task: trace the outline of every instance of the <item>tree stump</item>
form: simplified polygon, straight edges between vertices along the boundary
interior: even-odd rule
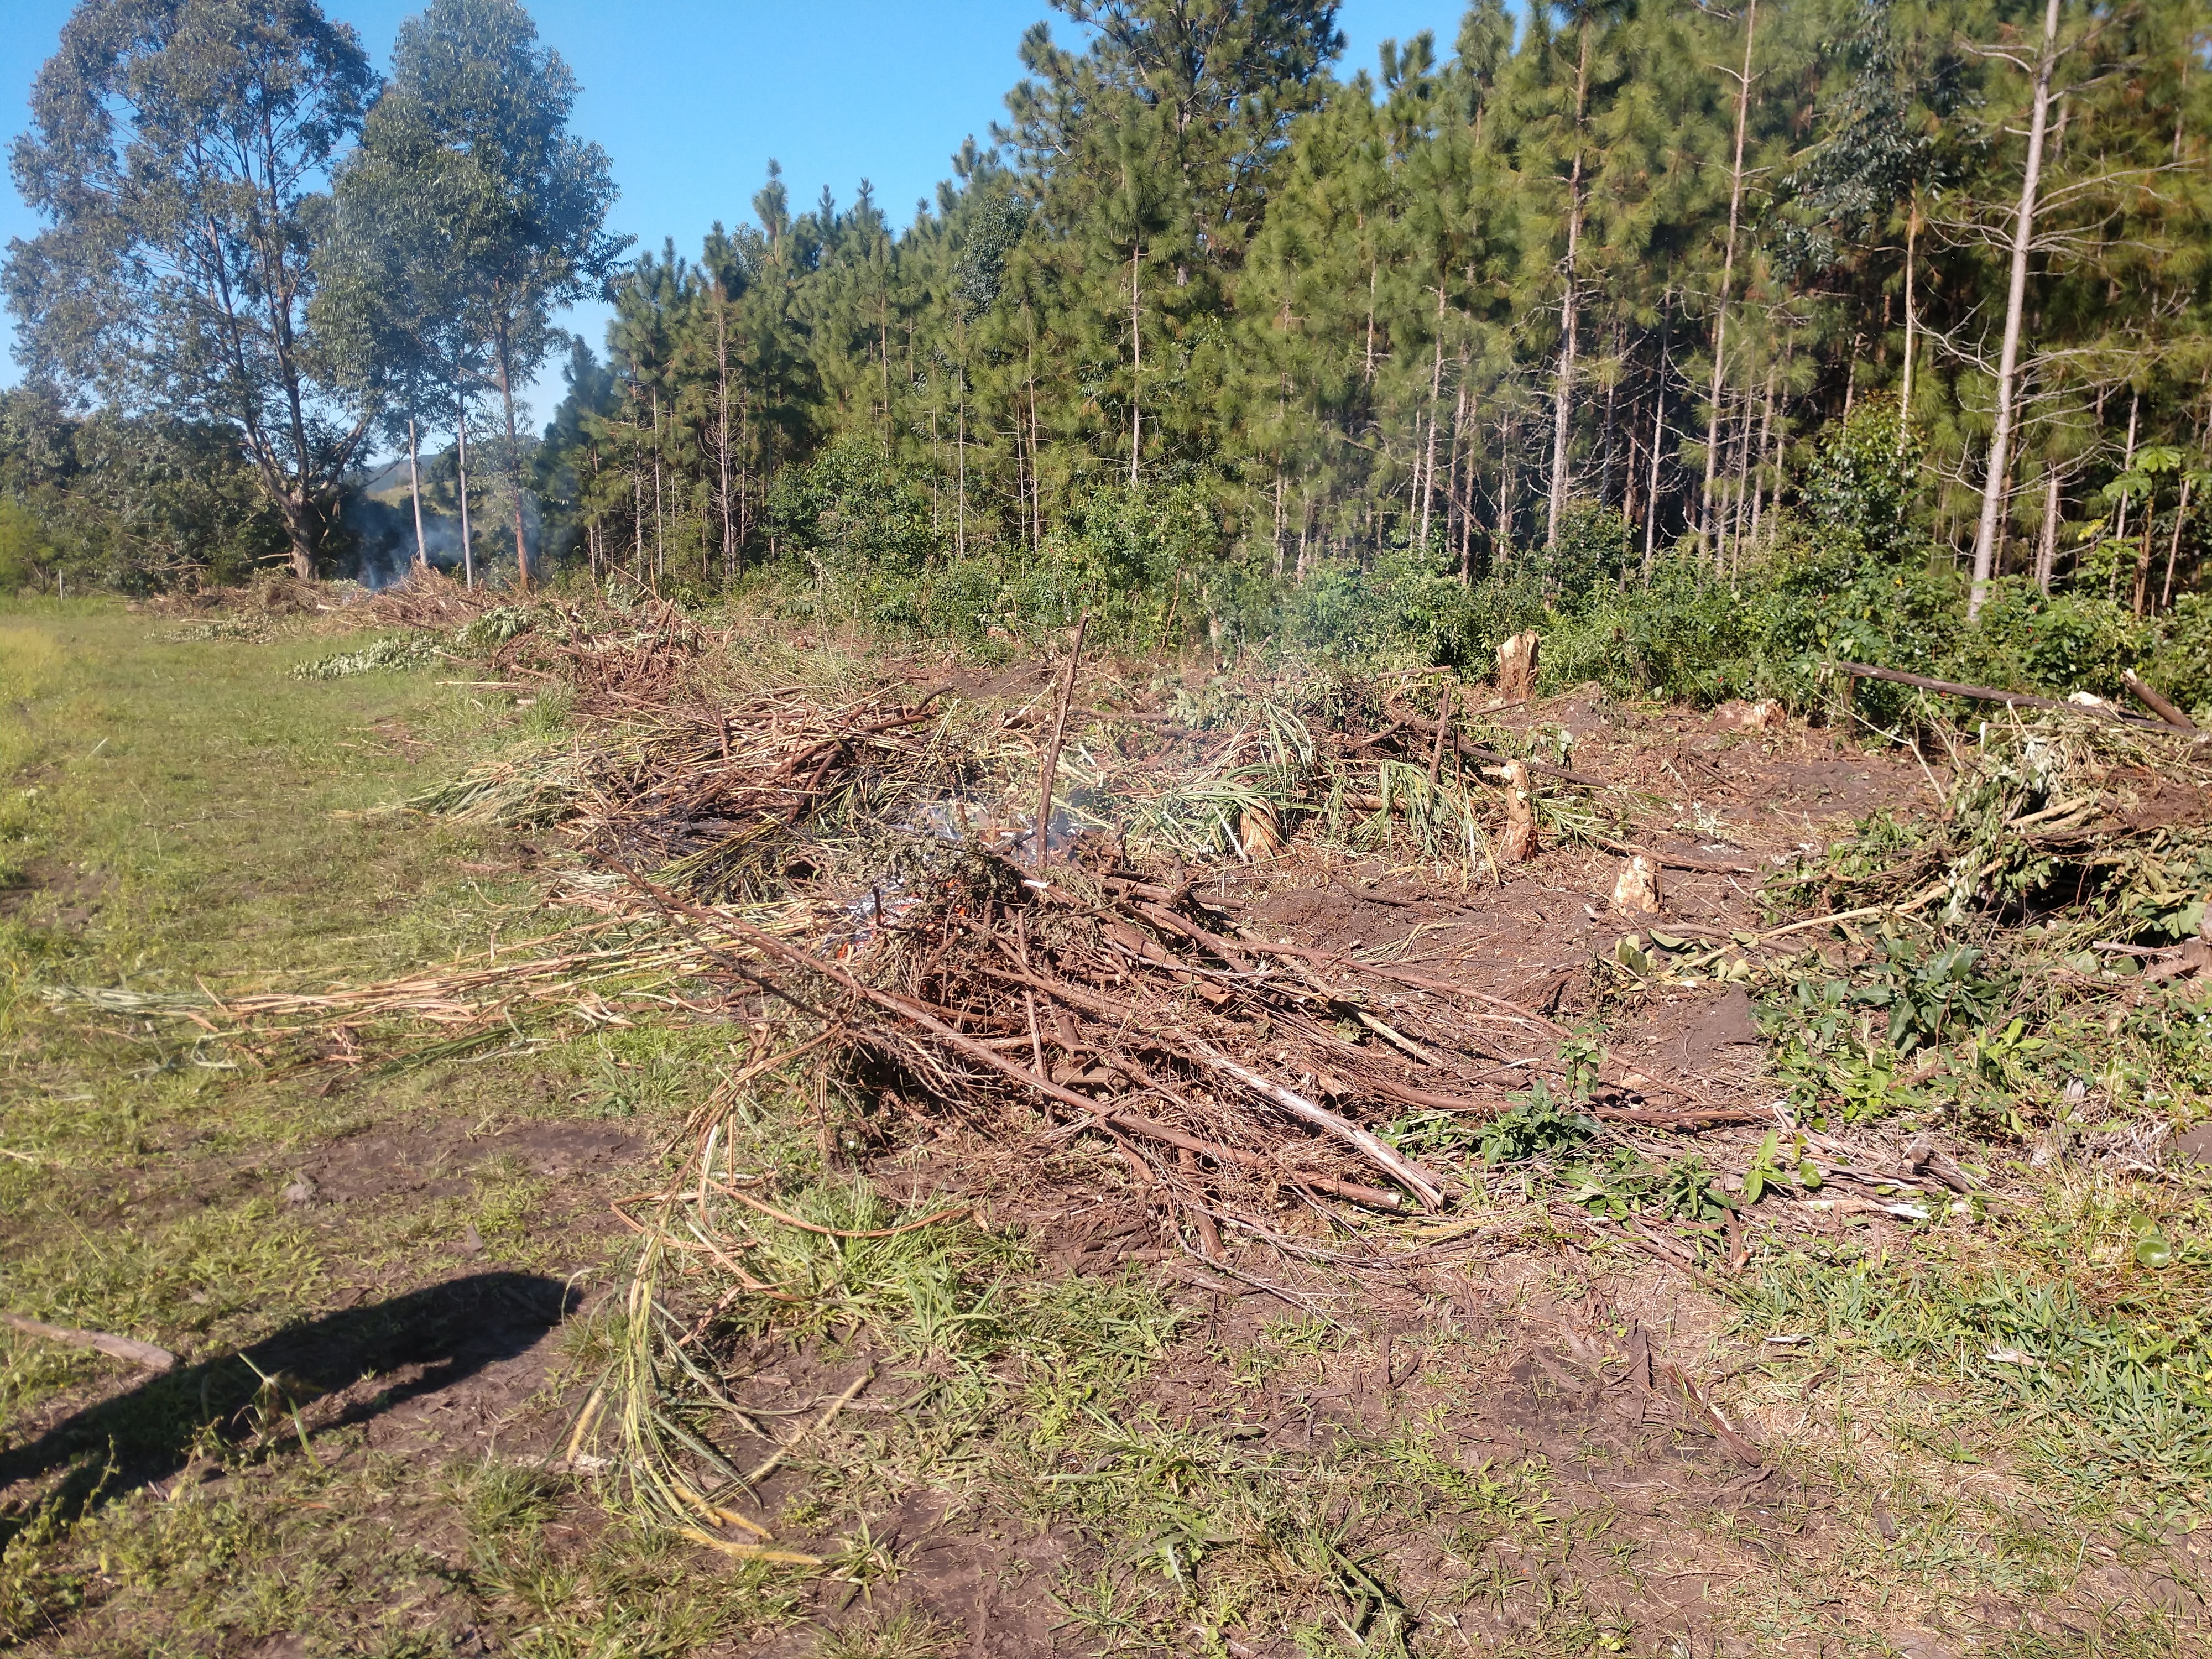
[[[1662,891],[1659,861],[1649,854],[1638,853],[1627,859],[1617,879],[1613,895],[1613,908],[1626,914],[1636,915],[1656,915],[1662,909]]]
[[[1504,782],[1507,824],[1498,847],[1501,864],[1516,864],[1527,860],[1536,851],[1536,823],[1534,811],[1531,775],[1526,763],[1516,759],[1501,769]],[[1533,634],[1518,636],[1534,641]]]
[[[1507,702],[1525,702],[1534,696],[1539,663],[1540,636],[1533,631],[1526,631],[1512,635],[1498,647],[1497,688],[1501,697]]]

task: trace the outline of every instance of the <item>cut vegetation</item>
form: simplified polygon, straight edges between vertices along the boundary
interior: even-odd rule
[[[1924,700],[1863,744],[1839,682],[1813,725],[1757,705],[1702,714],[1584,690],[1526,702],[1445,673],[1130,666],[1109,657],[905,660],[856,635],[792,643],[750,613],[465,595],[431,578],[342,614],[46,609],[11,614],[5,1190],[3,1627],[37,1650],[262,1653],[2186,1654],[2203,1646],[2212,1435],[2210,755],[2185,732],[2021,708],[1958,726]],[[57,1340],[21,1321],[168,1350],[173,1369]]]

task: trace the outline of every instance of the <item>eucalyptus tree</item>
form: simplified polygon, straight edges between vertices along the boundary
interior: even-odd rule
[[[434,0],[426,10],[402,24],[395,44],[392,82],[379,102],[376,121],[399,134],[393,143],[412,170],[441,175],[431,194],[457,215],[448,228],[453,258],[466,284],[464,315],[479,333],[503,411],[506,441],[502,461],[508,485],[519,578],[530,580],[521,454],[516,424],[516,391],[568,337],[551,321],[553,312],[601,289],[629,240],[608,234],[605,221],[616,193],[605,151],[568,131],[579,83],[558,53],[539,44],[535,25],[516,0]]]
[[[468,471],[469,412],[489,375],[489,330],[478,295],[479,267],[489,218],[485,176],[478,168],[448,166],[445,143],[418,100],[389,89],[369,111],[360,143],[337,168],[319,264],[322,279],[313,311],[317,327],[352,386],[377,403],[388,434],[406,441],[416,526],[418,562],[428,560],[421,524],[419,427],[450,416],[455,438],[456,483],[465,576],[473,586],[475,569]]]
[[[21,325],[21,356],[33,375],[106,398],[119,408],[218,423],[234,432],[283,526],[292,568],[303,577],[314,573],[344,477],[371,433],[374,404],[349,387],[324,352],[309,320],[319,276],[312,252],[329,207],[321,188],[331,164],[359,129],[375,79],[353,29],[327,19],[313,0],[82,0],[32,89],[32,128],[15,141],[11,161],[18,191],[48,228],[10,244],[3,281]]]

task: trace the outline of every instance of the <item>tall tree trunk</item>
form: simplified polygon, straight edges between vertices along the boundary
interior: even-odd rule
[[[746,396],[741,374],[738,386],[738,423],[737,479],[736,483],[738,503],[737,544],[740,552],[748,544],[754,521],[751,515],[751,495],[749,485],[749,468],[745,459],[750,453],[750,438],[749,401]],[[744,343],[741,335],[739,343],[741,362]]]
[[[1365,322],[1365,339],[1363,383],[1372,386],[1375,370],[1375,326],[1379,263],[1370,255],[1370,278]]]
[[[1740,560],[1745,530],[1746,504],[1751,459],[1753,411],[1751,398],[1744,398],[1738,436],[1737,462],[1729,527],[1730,549],[1729,562],[1731,579],[1740,571]]]
[[[2131,590],[2131,612],[2138,618],[2142,617],[2148,599],[2149,577],[2153,559],[2153,534],[2155,524],[2155,493],[2147,501]]]
[[[1496,544],[1492,574],[1502,571],[1506,562],[1516,505],[1515,495],[1517,456],[1514,447],[1516,434],[1510,413],[1501,416],[1500,449],[1503,460],[1503,472],[1494,536]]]
[[[1900,392],[1898,452],[1901,456],[1905,451],[1910,433],[1912,403],[1917,319],[1915,299],[1915,271],[1917,258],[1917,237],[1919,226],[1918,191],[1915,185],[1909,209],[1904,276],[1904,311],[1905,335]]]
[[[653,459],[654,526],[655,534],[653,563],[655,592],[666,574],[661,421],[657,386],[653,390]]]
[[[1750,0],[1746,14],[1746,31],[1735,126],[1729,220],[1723,276],[1715,313],[1712,365],[1705,466],[1698,539],[1700,558],[1705,556],[1711,539],[1712,502],[1719,445],[1720,407],[1724,376],[1728,310],[1731,296],[1743,190],[1743,161],[1756,21],[1756,0]]]
[[[1141,436],[1140,374],[1141,371],[1140,282],[1141,246],[1133,246],[1132,279],[1131,335],[1133,357],[1131,395],[1133,420],[1129,483],[1133,491],[1138,484]]]
[[[1279,453],[1274,470],[1273,514],[1272,573],[1273,578],[1279,584],[1285,574],[1284,540],[1285,502],[1285,477],[1280,458]]]
[[[1660,491],[1661,465],[1664,432],[1664,410],[1668,359],[1669,295],[1663,295],[1656,370],[1655,376],[1652,435],[1650,451],[1650,470],[1645,504],[1643,574],[1644,584],[1648,586],[1655,556],[1656,532]]]
[[[521,465],[510,374],[508,332],[503,321],[495,336],[499,385],[502,400],[507,453],[507,457],[513,507],[513,526],[518,565],[518,577],[520,588],[526,592],[531,586],[531,574],[525,532]]]
[[[1449,548],[1453,529],[1453,515],[1456,514],[1459,544],[1459,573],[1463,587],[1471,587],[1471,573],[1468,567],[1466,526],[1468,514],[1460,496],[1460,463],[1467,414],[1468,385],[1467,366],[1463,354],[1459,366],[1454,419],[1451,430],[1446,495],[1447,510],[1446,544]]]
[[[1650,470],[1645,503],[1644,556],[1643,568],[1647,586],[1654,561],[1662,453],[1664,433],[1664,394],[1662,362],[1662,381],[1655,388],[1654,415],[1650,455]]]
[[[466,401],[462,383],[456,381],[457,411],[456,431],[457,462],[457,492],[465,586],[472,591],[474,585],[472,542],[468,493],[466,443]]]
[[[418,449],[416,420],[410,416],[408,422],[410,499],[412,506],[416,542],[415,568],[419,570],[428,568],[427,545],[423,527],[419,477]]]
[[[2028,147],[2011,250],[2011,269],[1996,394],[1995,422],[1975,547],[1972,581],[1968,609],[1969,620],[1979,614],[1994,574],[2003,518],[2014,420],[2014,395],[2025,309],[2027,283],[2042,167],[2062,0],[2046,0],[2044,31],[2034,77]]]
[[[2171,609],[2180,539],[2188,513],[2191,496],[2195,481],[2194,476],[2185,473],[2165,569],[2162,596],[2160,602],[2161,609]]]
[[[1749,536],[1755,556],[1758,550],[1766,486],[1772,465],[1772,444],[1778,365],[1770,365],[1759,445],[1757,467],[1753,483],[1753,505]]]
[[[2047,466],[2045,510],[2039,533],[2035,576],[2039,589],[2047,596],[2051,589],[2057,553],[2061,483],[2059,469],[2054,461]]]
[[[1632,539],[1634,526],[1641,521],[1640,501],[1636,493],[1638,486],[1638,461],[1642,453],[1642,442],[1638,422],[1640,405],[1632,396],[1625,423],[1627,434],[1627,453],[1625,462],[1621,513],[1624,520],[1630,527]]]
[[[2122,472],[2132,471],[2137,436],[2140,399],[2140,390],[2131,389],[2129,420],[2124,446]],[[2114,533],[2115,540],[2125,537],[2130,501],[2123,495],[2117,507]]]
[[[644,502],[642,426],[634,419],[629,424],[631,434],[630,475],[633,486],[633,577],[641,587],[649,586],[644,536]]]
[[[1577,346],[1578,307],[1577,261],[1582,226],[1583,125],[1585,113],[1591,27],[1586,21],[1582,26],[1577,76],[1574,120],[1576,140],[1569,183],[1569,212],[1562,315],[1562,342],[1554,393],[1553,439],[1547,535],[1547,546],[1556,544],[1569,489],[1568,454],[1571,413],[1571,397]]]
[[[738,547],[735,534],[735,505],[732,499],[732,441],[730,419],[730,383],[727,346],[726,299],[718,280],[716,289],[718,405],[716,426],[720,483],[720,502],[722,526],[724,588],[734,586],[738,565]]]
[[[956,508],[956,553],[958,557],[965,558],[965,392],[964,321],[956,310],[956,362],[955,365],[957,412],[956,441],[957,480]]]
[[[1440,413],[1441,380],[1443,360],[1443,326],[1445,317],[1446,289],[1440,283],[1431,398],[1429,409],[1428,430],[1419,512],[1419,544],[1424,550],[1427,549],[1431,514],[1437,429]]]
[[[1599,494],[1601,503],[1611,505],[1616,437],[1616,406],[1619,380],[1619,327],[1615,325],[1613,342],[1613,371],[1607,378],[1602,426],[1600,489]]]

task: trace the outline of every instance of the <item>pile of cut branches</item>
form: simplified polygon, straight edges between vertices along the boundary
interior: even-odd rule
[[[1990,931],[2036,927],[2038,950],[2092,953],[2081,965],[2094,967],[2096,952],[2178,957],[2205,933],[2204,902],[2212,890],[2212,756],[2158,732],[2061,715],[2025,720],[2017,714],[1985,727],[1979,744],[1954,752],[1941,815],[1906,823],[1884,813],[1769,884],[1770,901],[1847,916],[1923,913],[1942,926]]]
[[[1269,939],[1243,922],[1237,904],[1188,877],[1163,884],[1093,844],[1089,857],[1036,868],[969,846],[946,854],[918,902],[895,920],[885,914],[876,947],[850,963],[836,963],[637,878],[638,891],[715,950],[720,967],[836,1039],[862,1084],[974,1118],[981,1128],[1016,1104],[1057,1119],[1048,1139],[1089,1132],[1111,1139],[1141,1187],[1158,1187],[1208,1232],[1222,1220],[1246,1222],[1230,1196],[1254,1186],[1310,1189],[1387,1210],[1443,1205],[1452,1182],[1394,1147],[1378,1131],[1411,1109],[1486,1116],[1504,1109],[1536,1079],[1588,1089],[1595,1116],[1661,1128],[1748,1120],[1731,1108],[1662,1109],[1603,1079],[1575,1078],[1559,1052],[1569,1029],[1530,1009],[1447,980]]]

